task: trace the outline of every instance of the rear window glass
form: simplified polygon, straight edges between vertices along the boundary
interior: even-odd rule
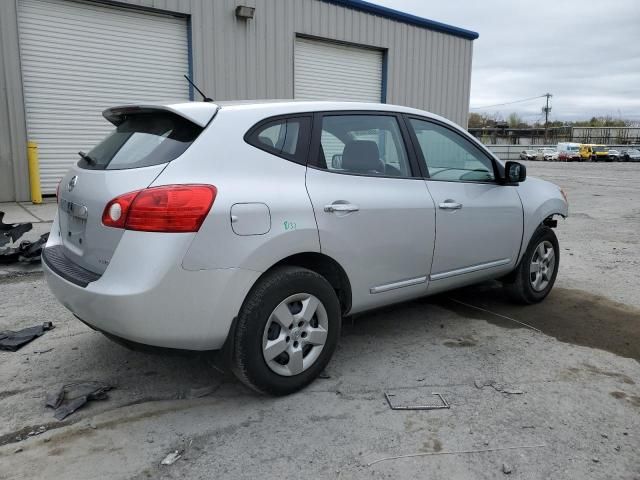
[[[201,127],[179,116],[169,112],[155,112],[151,113],[140,113],[126,116],[113,132],[80,159],[77,166],[87,169],[105,169],[110,170],[140,168],[170,162],[185,152],[202,131]]]
[[[253,146],[265,151],[289,160],[302,164],[306,164],[306,154],[308,147],[310,124],[310,117],[287,117],[264,121],[253,127],[245,136],[245,141]]]

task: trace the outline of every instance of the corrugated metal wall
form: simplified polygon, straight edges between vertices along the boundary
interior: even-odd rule
[[[88,151],[102,140],[114,127],[100,115],[106,104],[172,103],[189,100],[189,86],[182,76],[189,73],[188,58],[188,31],[186,18],[148,13],[129,8],[106,7],[99,4],[83,4],[61,0],[20,0],[18,7],[20,49],[28,138],[38,144],[41,189],[43,194],[54,194],[60,178],[78,161],[78,150]]]
[[[472,41],[317,0],[160,0],[126,0],[117,3],[191,15],[193,65],[195,79],[213,99],[293,98],[294,39],[296,34],[330,39],[386,49],[387,69],[386,96],[387,102],[425,109],[442,115],[460,124],[466,124],[469,101],[472,51]],[[16,0],[0,1],[0,28],[3,35],[0,51],[0,85],[6,89],[0,100],[0,199],[14,199],[13,189],[4,177],[14,170],[16,198],[28,200],[23,103],[19,61],[16,9]],[[234,11],[238,3],[256,7],[255,18],[251,20],[236,19]],[[13,169],[7,169],[4,162],[14,163]]]
[[[380,102],[382,98],[383,69],[384,55],[382,50],[358,47],[327,41],[298,37],[295,42],[294,81],[294,98],[309,100],[338,100],[372,102]]]
[[[28,170],[26,160],[26,138],[25,115],[18,45],[18,33],[16,4],[14,0],[0,2],[0,201],[19,200],[29,200]]]

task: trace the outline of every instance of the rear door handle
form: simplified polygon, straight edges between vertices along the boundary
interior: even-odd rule
[[[451,200],[447,200],[439,204],[439,209],[454,210],[460,209],[464,206],[462,204]]]
[[[328,213],[339,212],[354,212],[359,211],[359,207],[357,205],[349,204],[339,204],[333,203],[335,204],[324,205],[324,211]]]

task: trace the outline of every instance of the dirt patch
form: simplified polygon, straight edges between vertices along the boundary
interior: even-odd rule
[[[629,402],[635,407],[640,407],[640,396],[630,395],[626,394],[625,392],[617,391],[613,391],[609,393],[612,397],[620,400],[625,400]]]
[[[541,303],[528,306],[517,305],[510,302],[497,281],[454,291],[434,298],[433,302],[456,313],[469,317],[482,319],[494,324],[509,328],[527,328],[507,319],[460,304],[455,301],[461,302],[509,317],[529,325],[564,342],[601,349],[640,361],[640,310],[583,291],[559,288],[554,288],[548,297]]]
[[[635,382],[627,375],[615,372],[606,371],[598,368],[590,364],[585,363],[586,370],[591,373],[605,376],[617,379],[621,381],[626,384],[635,385]]]
[[[434,438],[422,443],[422,447],[420,449],[421,452],[440,452],[442,449],[442,444],[439,439]]]

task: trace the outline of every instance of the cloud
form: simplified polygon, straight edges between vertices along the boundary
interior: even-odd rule
[[[548,93],[553,93],[551,119],[564,120],[588,119],[593,116],[604,115],[640,120],[640,0],[620,0],[604,2],[569,0],[538,0],[534,2],[519,2],[503,0],[449,0],[445,2],[430,0],[369,0],[388,7],[479,32],[480,38],[474,42],[471,99],[471,106],[491,105]],[[527,121],[541,115],[544,98],[487,110],[501,113],[505,116],[514,111],[527,116]]]

